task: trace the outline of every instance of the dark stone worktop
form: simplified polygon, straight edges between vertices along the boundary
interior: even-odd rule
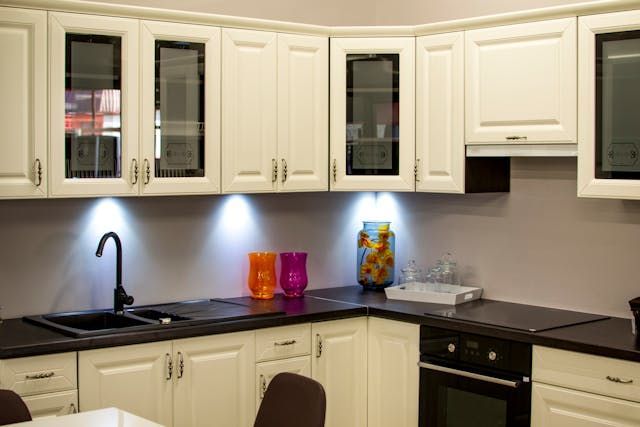
[[[614,318],[534,333],[441,317],[424,315],[445,307],[440,305],[386,299],[384,292],[365,292],[358,286],[345,287],[310,290],[303,299],[287,299],[278,294],[274,300],[254,300],[248,297],[232,298],[224,301],[239,303],[259,310],[282,311],[281,315],[249,319],[135,332],[117,332],[104,336],[85,338],[72,338],[42,327],[27,323],[20,319],[7,319],[0,326],[0,359],[97,348],[176,339],[309,322],[347,318],[367,315],[401,321],[459,330],[482,335],[490,335],[540,345],[640,362],[640,349],[631,330],[630,319]]]

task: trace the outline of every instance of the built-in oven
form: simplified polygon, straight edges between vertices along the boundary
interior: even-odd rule
[[[419,423],[420,427],[517,427],[530,425],[531,393],[531,345],[487,336],[483,336],[427,326],[422,326],[420,337],[420,384]]]

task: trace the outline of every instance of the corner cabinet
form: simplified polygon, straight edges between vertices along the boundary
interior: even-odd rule
[[[140,185],[140,193],[144,195],[219,193],[220,186],[220,29],[216,27],[147,21],[142,21],[140,25],[141,47],[140,75],[141,105],[140,175],[138,180]]]
[[[419,404],[419,325],[377,318],[368,317],[368,427],[414,427],[418,425]]]
[[[415,90],[415,37],[395,37],[391,38],[331,38],[330,92],[331,126],[330,132],[331,190],[396,191],[415,191]]]
[[[327,402],[325,427],[367,427],[367,317],[360,318],[322,322],[312,324],[312,336],[315,348],[312,357],[312,377],[324,386]]]
[[[579,44],[579,116],[578,197],[588,197],[630,199],[640,199],[640,124],[636,113],[640,107],[638,92],[640,88],[640,11],[623,12],[580,17],[578,38]]]
[[[137,183],[139,178],[138,145],[138,81],[139,21],[132,19],[53,12],[49,14],[50,130],[50,196],[67,196],[136,195],[138,191]]]
[[[466,80],[466,144],[560,143],[576,143],[576,18],[561,19],[527,23],[467,31],[465,55]]]
[[[0,198],[35,198],[47,196],[47,106],[46,102],[47,96],[47,15],[45,11],[28,10],[0,7],[0,49],[3,58],[0,64],[0,93],[2,93],[2,102],[0,106],[0,127],[2,131],[0,138]]]

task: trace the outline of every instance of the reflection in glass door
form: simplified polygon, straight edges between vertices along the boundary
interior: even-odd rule
[[[205,126],[204,113],[205,96],[204,92],[205,60],[205,43],[156,40],[155,45],[155,147],[154,151],[155,177],[165,178],[182,177],[204,177]]]
[[[66,33],[65,96],[65,178],[121,178],[121,37],[113,36]]]
[[[346,175],[399,175],[399,101],[400,85],[399,54],[366,54],[346,54],[347,87],[346,92]]]

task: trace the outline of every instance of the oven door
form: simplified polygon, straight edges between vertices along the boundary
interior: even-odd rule
[[[498,375],[494,372],[471,372],[451,365],[447,366],[423,359],[420,363],[420,402],[419,427],[517,427],[530,425],[530,413],[531,385],[527,378],[504,375]]]

